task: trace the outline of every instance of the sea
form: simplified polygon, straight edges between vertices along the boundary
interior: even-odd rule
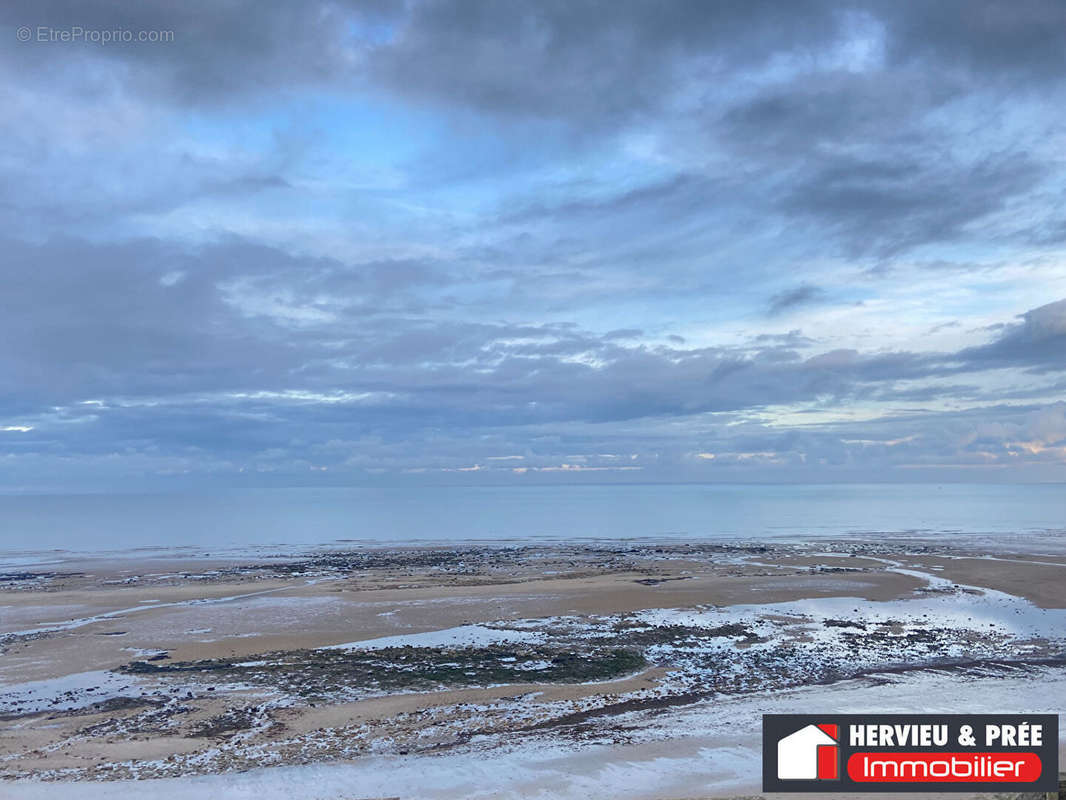
[[[219,556],[244,552],[301,552],[315,549],[386,545],[559,542],[812,540],[824,538],[959,539],[1036,544],[1044,540],[1066,541],[1066,485],[1060,484],[944,484],[690,485],[600,485],[512,487],[454,487],[245,489],[159,494],[0,495],[0,567],[37,562],[42,553],[143,555],[164,551],[199,556]]]

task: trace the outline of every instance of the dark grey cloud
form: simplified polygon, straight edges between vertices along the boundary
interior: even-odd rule
[[[821,288],[806,284],[776,294],[770,298],[768,312],[771,316],[782,314],[796,307],[819,303],[825,299],[826,294]]]
[[[1011,198],[1030,193],[1045,175],[1042,165],[1020,154],[994,157],[975,165],[934,162],[935,152],[929,151],[929,164],[907,163],[899,161],[853,162],[837,160],[799,180],[781,202],[788,214],[818,219],[827,229],[842,237],[846,252],[857,256],[871,252],[881,257],[907,251],[924,244],[959,241],[969,227],[995,211],[1002,210]]]
[[[979,142],[969,131],[994,123],[997,104],[1016,102],[1018,81],[1031,80],[1035,91],[1055,92],[1053,64],[1062,62],[1061,11],[1052,1],[1023,3],[1006,11],[995,3],[931,8],[881,2],[713,3],[611,3],[585,2],[528,4],[463,2],[262,4],[69,3],[50,0],[27,9],[7,6],[4,19],[12,28],[17,24],[175,30],[174,46],[95,47],[28,43],[6,52],[11,80],[87,94],[77,81],[100,81],[102,91],[126,90],[156,109],[170,103],[218,108],[297,87],[390,96],[448,111],[470,110],[497,119],[542,119],[570,126],[585,136],[613,135],[629,126],[664,120],[667,143],[683,152],[720,148],[738,158],[744,170],[695,167],[607,197],[521,204],[501,223],[518,224],[538,214],[569,222],[557,238],[562,249],[579,255],[600,245],[597,220],[667,208],[681,235],[682,258],[728,235],[729,226],[780,215],[782,222],[817,226],[822,252],[831,237],[847,256],[882,258],[926,245],[983,237],[976,225],[1039,188],[1049,166],[1021,142]],[[291,186],[281,163],[252,164],[223,177],[204,175],[233,167],[192,163],[124,184],[120,193],[99,203],[78,202],[100,178],[93,175],[58,202],[50,188],[55,176],[16,171],[5,184],[18,187],[19,197],[0,198],[20,226],[28,215],[88,224],[104,217],[153,210],[159,213],[211,193],[277,191]],[[822,61],[825,52],[867,37],[874,52],[862,68]],[[1016,235],[1052,242],[1059,223],[1044,210],[1039,219],[1031,214]],[[779,78],[751,81],[750,76],[784,57],[798,64]],[[978,107],[959,110],[959,130],[936,115],[968,98]],[[1052,135],[1062,124],[1054,117],[1034,121],[1033,134]],[[518,152],[552,146],[522,138],[512,126]],[[798,236],[791,248],[810,251],[809,236]],[[722,215],[725,197],[736,218],[709,223]],[[1013,77],[1006,88],[990,78],[1000,73]],[[684,112],[670,111],[684,96]],[[40,162],[27,151],[21,161]]]
[[[1060,81],[1066,61],[1066,8],[1054,0],[1035,0],[1006,4],[990,0],[951,0],[933,4],[901,4],[888,2],[877,5],[877,12],[887,24],[891,32],[889,55],[895,61],[904,63],[924,59],[933,59],[947,66],[974,73],[982,78],[1012,82],[1036,79]]]
[[[970,365],[986,364],[993,367],[1025,367],[1038,372],[1050,372],[1066,370],[1066,298],[1022,313],[1020,322],[1005,326],[991,343],[978,347],[968,348],[959,353],[959,358]]]
[[[657,109],[678,80],[684,80],[694,58],[708,60],[696,68],[710,81],[721,68],[762,62],[779,49],[815,47],[831,38],[839,26],[837,13],[826,3],[804,1],[786,5],[762,2],[748,3],[743,10],[732,4],[622,2],[609,5],[585,0],[577,2],[544,2],[535,6],[514,2],[489,3],[433,2],[413,5],[393,42],[375,52],[368,66],[372,77],[396,90],[451,107],[458,103],[495,114],[551,119],[578,119],[597,128]]]
[[[570,325],[473,322],[389,312],[396,291],[416,291],[421,270],[413,270],[400,288],[375,276],[378,265],[348,265],[324,259],[296,259],[271,249],[239,242],[189,253],[148,241],[119,247],[70,242],[48,248],[9,244],[3,277],[14,309],[0,323],[6,341],[20,343],[3,352],[3,370],[11,379],[5,401],[10,413],[26,412],[35,404],[61,406],[97,399],[142,408],[174,396],[195,407],[218,402],[228,415],[237,396],[263,395],[283,409],[302,393],[342,392],[357,399],[304,404],[322,419],[351,414],[378,427],[508,426],[572,421],[599,422],[732,411],[815,400],[845,402],[879,392],[886,398],[907,396],[891,388],[894,382],[946,376],[997,367],[1027,366],[1047,372],[1065,370],[1066,300],[1025,312],[1021,322],[1005,327],[989,344],[952,353],[864,353],[854,350],[833,350],[802,357],[797,349],[812,346],[799,332],[765,338],[754,347],[710,348],[651,347],[632,341],[638,330],[614,330],[600,336]],[[316,307],[293,292],[287,308],[265,311],[230,288],[246,279],[271,280],[282,274],[289,286],[318,285],[342,275],[365,293],[354,302]],[[948,387],[941,396],[957,395],[961,389]]]
[[[313,2],[305,5],[278,3],[265,4],[241,0],[220,5],[208,2],[169,3],[156,0],[135,3],[83,2],[48,0],[29,7],[6,3],[0,14],[0,22],[13,33],[17,26],[29,26],[34,33],[32,40],[21,44],[17,50],[6,48],[8,68],[24,68],[29,61],[45,71],[59,63],[89,67],[78,78],[81,84],[106,93],[109,80],[119,76],[129,88],[168,102],[213,105],[228,99],[272,93],[291,88],[350,80],[360,50],[375,38],[373,29],[399,12],[403,4],[380,0],[352,3]],[[65,32],[76,26],[86,30],[172,32],[173,40],[154,43],[131,41],[105,45],[37,39],[38,28]]]
[[[989,298],[988,275],[1049,274],[1063,239],[1061,141],[1066,28],[1060,3],[720,2],[506,2],[118,3],[45,1],[0,9],[12,45],[0,51],[0,89],[8,112],[0,121],[0,279],[4,300],[0,331],[0,480],[114,467],[127,474],[303,474],[326,466],[348,479],[388,470],[525,467],[643,467],[660,478],[705,476],[712,470],[882,469],[1061,462],[1066,301],[1050,302],[976,333],[967,317],[1006,318],[1034,302]],[[826,332],[815,312],[843,312],[865,299],[898,298],[906,270],[944,274],[973,300],[947,311],[960,322],[919,328],[957,343],[931,351],[879,341],[864,322]],[[172,43],[99,45],[13,41],[16,25],[174,31]]]
[[[30,7],[7,5],[1,18],[6,25],[175,31],[174,47],[148,47],[134,42],[109,48],[71,48],[59,43],[18,52],[21,60],[32,50],[40,60],[97,58],[135,64],[147,90],[172,93],[180,101],[211,101],[237,93],[270,93],[299,82],[335,84],[366,77],[402,92],[499,112],[554,116],[610,116],[658,106],[669,83],[694,59],[706,58],[704,77],[761,64],[785,51],[810,56],[864,25],[882,31],[890,65],[934,64],[982,77],[1005,75],[1058,80],[1063,64],[1064,12],[1056,0],[1031,0],[1004,6],[994,0],[916,4],[828,1],[729,3],[677,2],[666,5],[640,0],[604,4],[600,2],[471,3],[452,0],[280,3],[122,3],[45,0]]]

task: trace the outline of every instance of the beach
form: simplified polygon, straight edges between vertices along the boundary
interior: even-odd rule
[[[176,2],[2,2],[0,212],[0,800],[768,800],[820,796],[1044,800],[1066,785],[1066,214],[1066,69],[1066,1],[810,2],[375,0]]]
[[[1066,682],[1066,537],[1052,532],[993,546],[962,537],[856,537],[812,543],[694,542],[357,547],[264,557],[173,554],[50,557],[3,573],[0,687],[0,796],[96,798],[121,787],[122,797],[200,796],[313,797],[582,797],[600,791],[641,798],[726,797],[757,794],[760,786],[759,716],[779,712],[1057,712]]]

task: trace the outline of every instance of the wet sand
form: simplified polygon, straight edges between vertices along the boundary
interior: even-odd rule
[[[384,759],[424,759],[425,786],[403,796],[431,796],[433,771],[448,759],[507,760],[563,746],[577,778],[648,758],[662,772],[661,754],[695,753],[671,767],[661,792],[693,789],[692,797],[728,796],[759,790],[752,740],[733,746],[711,727],[701,738],[661,720],[708,713],[728,702],[752,715],[770,699],[805,691],[865,693],[875,703],[885,679],[915,693],[909,710],[922,712],[921,684],[931,679],[1012,688],[1018,704],[1041,703],[1040,685],[1066,676],[1066,559],[1056,553],[979,552],[932,542],[845,541],[811,544],[696,544],[365,549],[281,559],[72,559],[6,573],[0,586],[0,790],[66,798],[118,779],[149,787],[157,779],[244,775],[265,765],[274,777],[300,765],[347,765],[355,770]],[[709,753],[739,774],[712,778],[698,764]],[[497,796],[526,796],[501,783]],[[631,797],[683,796],[643,792]]]

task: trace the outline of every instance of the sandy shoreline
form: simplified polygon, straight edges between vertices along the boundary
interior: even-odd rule
[[[834,711],[842,701],[924,712],[930,683],[951,687],[962,705],[998,697],[1005,711],[1058,711],[1047,685],[1066,686],[1066,562],[1062,542],[1046,539],[1044,552],[994,552],[909,539],[898,544],[874,539],[809,544],[664,544],[484,546],[360,549],[266,559],[73,559],[7,571],[0,586],[0,796],[85,797],[116,780],[132,780],[122,791],[185,781],[183,792],[254,786],[257,797],[319,796],[282,788],[300,770],[323,770],[337,784],[326,797],[529,797],[570,797],[584,780],[622,786],[630,797],[713,797],[758,792],[757,714],[816,700]],[[464,788],[446,779],[460,764],[554,764],[555,788],[531,776],[521,786],[497,773],[496,783]],[[748,721],[748,734],[731,743],[715,732],[716,710],[728,706]],[[391,794],[342,788],[346,779],[363,786],[380,769],[397,774]],[[643,788],[624,776],[636,764],[653,785]]]

